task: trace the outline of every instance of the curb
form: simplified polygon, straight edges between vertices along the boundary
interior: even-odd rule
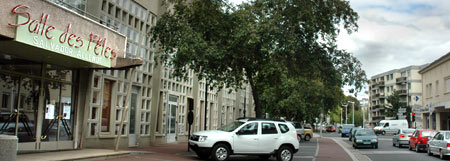
[[[341,140],[342,139],[330,138],[334,141],[342,148],[343,148],[346,153],[350,156],[353,161],[373,161],[366,155],[364,155],[360,153],[360,151],[354,149],[349,145]]]

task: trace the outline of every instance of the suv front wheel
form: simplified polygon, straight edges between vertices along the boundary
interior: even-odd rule
[[[289,147],[287,146],[283,146],[279,148],[277,155],[277,161],[291,161],[293,157],[293,150]]]
[[[216,161],[224,161],[228,160],[228,159],[230,155],[230,149],[227,145],[223,144],[218,144],[214,146],[212,151],[212,155],[211,155],[213,160]]]

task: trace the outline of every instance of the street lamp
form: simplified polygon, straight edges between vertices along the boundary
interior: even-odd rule
[[[355,111],[354,108],[354,102],[350,101],[347,101],[352,104],[352,124],[354,124],[354,115]]]

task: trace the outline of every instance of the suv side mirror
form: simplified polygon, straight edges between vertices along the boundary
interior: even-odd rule
[[[236,135],[242,135],[244,132],[240,130],[236,132]]]

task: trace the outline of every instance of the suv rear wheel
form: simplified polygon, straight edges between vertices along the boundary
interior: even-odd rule
[[[293,158],[293,151],[290,147],[286,146],[281,146],[278,151],[277,156],[277,161],[291,161]]]
[[[212,155],[211,155],[213,160],[216,161],[224,161],[228,160],[228,159],[230,155],[230,151],[228,146],[224,144],[218,144],[214,146],[212,151]]]

